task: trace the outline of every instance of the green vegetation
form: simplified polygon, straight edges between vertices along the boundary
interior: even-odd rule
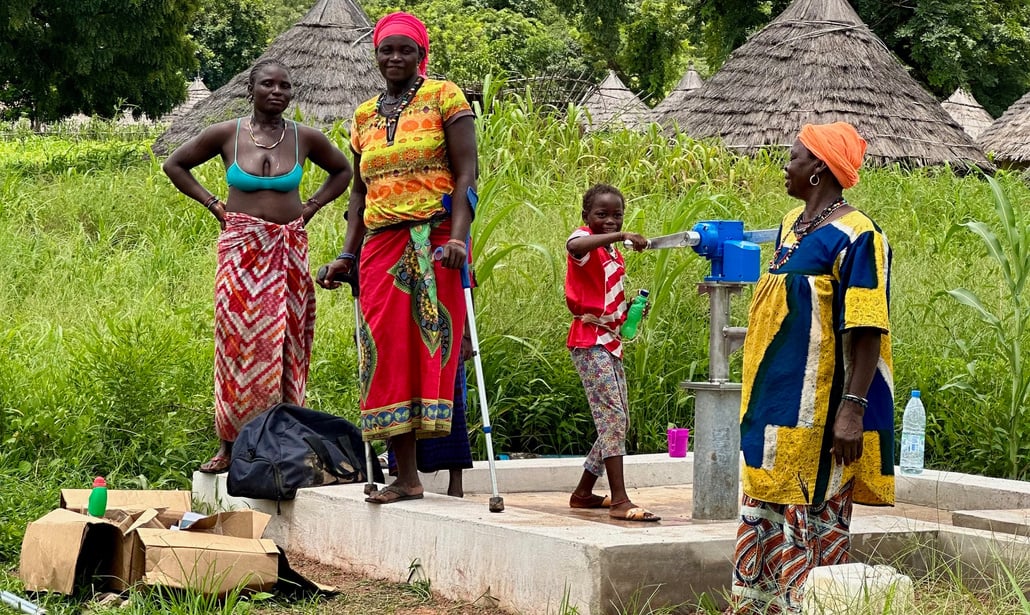
[[[190,474],[216,447],[211,422],[212,294],[217,226],[205,209],[179,195],[145,152],[149,139],[124,140],[112,126],[88,139],[26,137],[0,146],[0,243],[6,250],[0,290],[0,562],[15,562],[25,524],[54,506],[62,487],[86,487],[95,474],[105,474],[114,487],[188,488]],[[563,297],[564,240],[580,224],[581,194],[590,184],[603,181],[619,186],[629,198],[626,228],[652,236],[685,229],[701,219],[744,219],[749,228],[771,228],[795,202],[783,192],[782,153],[740,159],[714,145],[652,131],[581,135],[576,108],[552,117],[526,95],[492,105],[493,114],[479,119],[482,206],[475,227],[475,257],[480,266],[477,312],[497,451],[584,455],[594,436],[589,410],[563,343],[569,320]],[[909,388],[923,389],[928,410],[929,466],[1027,478],[1024,409],[1026,368],[1013,372],[1027,341],[1023,329],[1007,327],[1004,339],[946,292],[964,287],[988,315],[1010,320],[1025,299],[1026,245],[1026,224],[1002,205],[1028,202],[1030,192],[1019,174],[999,173],[994,183],[938,169],[905,170],[893,167],[867,170],[848,198],[885,228],[895,252],[892,303],[896,387],[899,409]],[[692,401],[678,383],[707,375],[707,302],[695,292],[708,263],[686,250],[627,254],[628,288],[649,287],[654,309],[626,355],[632,413],[631,452],[661,451],[667,424],[692,425]],[[349,293],[320,291],[308,406],[356,419],[352,301]],[[342,199],[311,222],[312,268],[334,257],[343,241]],[[1003,250],[1016,249],[1005,261],[984,249],[985,232],[970,233],[960,224],[984,220],[969,228],[993,231]],[[224,170],[216,160],[198,169],[205,185],[221,191]],[[736,324],[744,324],[748,292],[732,305]],[[310,168],[300,193],[310,195],[322,178]]]

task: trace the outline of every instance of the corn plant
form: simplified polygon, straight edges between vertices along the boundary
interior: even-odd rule
[[[991,348],[1004,358],[1008,377],[1004,411],[1000,413],[1000,424],[995,425],[989,445],[993,451],[1001,454],[1004,460],[1003,471],[1006,476],[1016,479],[1026,478],[1030,469],[1027,440],[1030,435],[1030,423],[1026,406],[1030,392],[1030,371],[1024,363],[1023,345],[1026,341],[1026,311],[1024,291],[1030,275],[1030,231],[1012,206],[997,180],[987,177],[994,199],[995,210],[1000,222],[1000,235],[982,221],[972,220],[962,225],[981,239],[1000,276],[1001,299],[992,310],[979,294],[962,287],[949,290],[949,294],[962,305],[971,309],[979,321],[993,333]]]

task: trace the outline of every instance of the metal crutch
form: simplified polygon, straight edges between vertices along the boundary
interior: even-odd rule
[[[496,474],[495,458],[492,441],[492,429],[490,421],[485,388],[485,381],[482,367],[478,334],[473,305],[471,285],[471,277],[468,264],[467,258],[461,270],[461,277],[473,350],[473,358],[476,375],[477,388],[480,405],[482,421],[482,431],[485,435],[489,468],[492,488],[492,496],[489,501],[489,512],[502,512],[504,508],[503,498],[499,496]],[[470,207],[474,213],[478,202],[478,195],[470,186],[466,193]],[[450,212],[450,199],[445,198],[444,203],[445,208]],[[466,237],[466,252],[470,250],[470,237]]]
[[[492,438],[492,427],[490,421],[485,388],[485,382],[481,360],[478,334],[473,305],[471,285],[471,278],[467,261],[462,268],[461,277],[467,313],[467,318],[473,350],[473,356],[482,421],[482,431],[485,435],[488,461],[492,488],[492,496],[489,501],[489,512],[502,512],[504,508],[503,498],[499,496]],[[466,248],[468,248],[468,240],[466,240]]]
[[[360,371],[362,363],[362,350],[360,337],[361,317],[359,298],[360,291],[356,270],[350,275],[343,278],[337,276],[336,281],[345,282],[350,286],[354,304],[355,326],[355,340],[357,352],[358,382],[360,388]],[[377,487],[374,481],[375,468],[378,467],[370,441],[365,441],[364,445],[366,461],[367,482],[364,487],[364,495],[371,495],[377,491]],[[322,266],[317,273],[318,279],[324,280],[327,273],[327,266]],[[355,261],[353,267],[358,266]]]

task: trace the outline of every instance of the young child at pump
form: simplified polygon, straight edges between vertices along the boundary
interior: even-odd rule
[[[641,251],[647,246],[647,239],[639,234],[621,231],[626,200],[618,189],[606,184],[596,184],[583,195],[582,216],[585,225],[575,230],[567,241],[567,269],[565,288],[567,305],[574,316],[566,343],[583,384],[597,431],[597,437],[586,459],[582,476],[570,499],[570,508],[607,508],[612,519],[647,522],[659,521],[660,517],[632,503],[626,491],[623,472],[623,458],[626,454],[626,436],[629,424],[627,389],[622,360],[622,343],[619,330],[626,317],[628,307],[623,286],[625,262],[615,244],[630,242],[634,250]],[[607,471],[611,498],[592,493],[595,482]]]

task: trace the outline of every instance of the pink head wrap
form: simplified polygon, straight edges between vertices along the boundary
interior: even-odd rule
[[[415,16],[409,13],[398,11],[384,16],[376,23],[373,33],[373,47],[378,48],[381,41],[389,36],[400,35],[411,39],[425,52],[418,68],[419,74],[424,77],[427,75],[427,70],[429,51],[429,37],[424,23]]]
[[[804,125],[798,137],[802,144],[816,157],[824,162],[843,188],[850,188],[859,182],[858,170],[862,164],[867,144],[851,124],[844,122],[837,122],[832,124]]]

